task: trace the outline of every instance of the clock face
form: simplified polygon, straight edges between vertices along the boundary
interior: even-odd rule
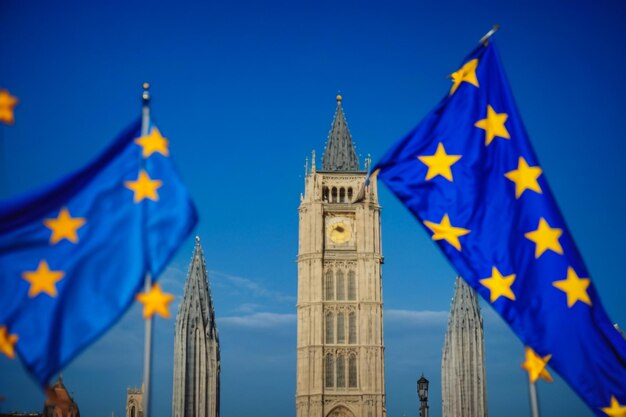
[[[331,241],[337,244],[341,244],[347,242],[351,239],[352,235],[352,231],[349,222],[345,221],[337,221],[329,225],[328,230],[328,235]]]

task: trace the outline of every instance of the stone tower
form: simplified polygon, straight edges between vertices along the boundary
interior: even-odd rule
[[[484,347],[483,322],[478,303],[476,292],[461,278],[457,277],[444,345],[442,359],[442,417],[487,417],[487,411],[485,370],[484,361]]]
[[[382,306],[380,211],[375,178],[365,187],[366,171],[361,169],[338,95],[335,115],[325,148],[321,171],[316,170],[314,153],[311,166],[306,171],[305,186],[299,209],[298,293],[297,310],[297,364],[296,417],[385,417],[384,356]]]
[[[140,389],[134,388],[127,388],[126,413],[126,417],[143,417],[144,414],[143,409],[143,385]]]
[[[208,283],[208,276],[199,237],[196,237],[196,243],[187,278],[183,300],[179,308],[176,320],[174,359],[173,403],[173,417],[219,417],[220,383],[220,354],[218,333],[215,321],[213,304]]]

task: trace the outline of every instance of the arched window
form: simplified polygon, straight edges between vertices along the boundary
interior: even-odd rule
[[[348,274],[348,299],[351,300],[356,300],[356,276],[354,271],[349,271]]]
[[[334,343],[334,318],[332,314],[333,313],[327,313],[325,322],[326,326],[325,333],[325,342],[328,343]]]
[[[334,387],[334,363],[332,355],[330,353],[326,355],[325,360],[325,373],[326,371],[325,380],[325,387],[330,388]]]
[[[348,190],[347,194],[348,202],[352,202],[353,195],[353,191],[352,187],[349,187]]]
[[[135,406],[133,406],[135,405],[131,406],[130,417],[135,417]]]
[[[334,298],[334,290],[333,275],[333,271],[329,269],[326,273],[325,286],[325,299],[328,300],[333,300]]]
[[[323,189],[323,201],[329,202],[329,191],[328,187],[324,186]]]
[[[332,191],[331,202],[333,202],[333,203],[337,202],[337,189],[336,187],[332,187]]]
[[[355,355],[351,355],[349,358],[349,362],[348,385],[351,388],[356,388],[357,386],[357,359]]]
[[[346,192],[344,187],[342,187],[340,188],[340,192],[339,199],[340,203],[344,203],[345,201],[345,196]]]
[[[337,344],[341,344],[345,343],[345,314],[342,312],[337,314]]]
[[[339,270],[336,274],[336,284],[337,288],[336,293],[336,299],[339,300],[345,300],[345,280],[343,271]]]
[[[352,311],[349,315],[349,328],[348,343],[351,344],[356,344],[356,313]]]
[[[337,387],[339,388],[343,388],[346,386],[345,369],[345,358],[343,354],[339,354],[337,358]]]

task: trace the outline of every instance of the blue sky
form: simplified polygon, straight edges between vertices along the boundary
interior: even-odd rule
[[[314,148],[320,156],[331,124],[337,91],[342,93],[347,118],[361,161],[369,152],[374,160],[421,119],[449,89],[448,75],[494,22],[503,25],[496,39],[517,103],[544,171],[611,318],[626,327],[624,263],[626,196],[626,128],[625,124],[626,4],[621,1],[441,1],[335,2],[243,1],[134,2],[32,1],[3,0],[0,4],[0,84],[20,98],[14,127],[0,126],[0,195],[7,197],[38,187],[87,163],[139,114],[142,82],[152,82],[153,118],[170,141],[173,156],[202,216],[197,230],[206,254],[222,345],[222,416],[294,415],[297,209],[303,186],[304,160]],[[417,416],[416,380],[423,372],[431,382],[431,416],[440,416],[440,355],[455,274],[422,228],[382,185],[383,235],[387,410],[390,417]],[[141,384],[144,321],[135,305],[112,330],[65,369],[64,378],[86,416],[102,417],[123,414],[126,387]],[[528,416],[526,376],[520,368],[524,348],[489,307],[484,304],[488,403],[490,415]],[[18,361],[0,358],[0,410],[41,410],[44,398]],[[170,416],[174,321],[156,320],[154,417]],[[560,379],[538,386],[544,415],[589,416],[593,415]],[[194,243],[190,236],[161,278],[164,288],[180,297]]]

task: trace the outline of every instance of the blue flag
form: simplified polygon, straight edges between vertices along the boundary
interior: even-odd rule
[[[547,377],[546,363],[563,377],[597,415],[626,416],[626,341],[613,326],[602,305],[585,266],[553,197],[522,123],[494,44],[490,44],[474,50],[452,76],[453,86],[445,98],[426,116],[418,126],[390,149],[374,168],[380,178],[423,225],[463,278],[502,316],[531,352],[524,365],[533,381],[538,377]]]
[[[140,136],[140,123],[137,122],[117,139],[107,150],[88,166],[37,192],[7,201],[0,204],[0,352],[12,357],[17,353],[40,384],[44,385],[79,353],[114,324],[129,307],[142,287],[146,273],[158,277],[182,241],[197,223],[196,210],[174,168],[169,156],[168,141],[153,127],[147,136]]]

